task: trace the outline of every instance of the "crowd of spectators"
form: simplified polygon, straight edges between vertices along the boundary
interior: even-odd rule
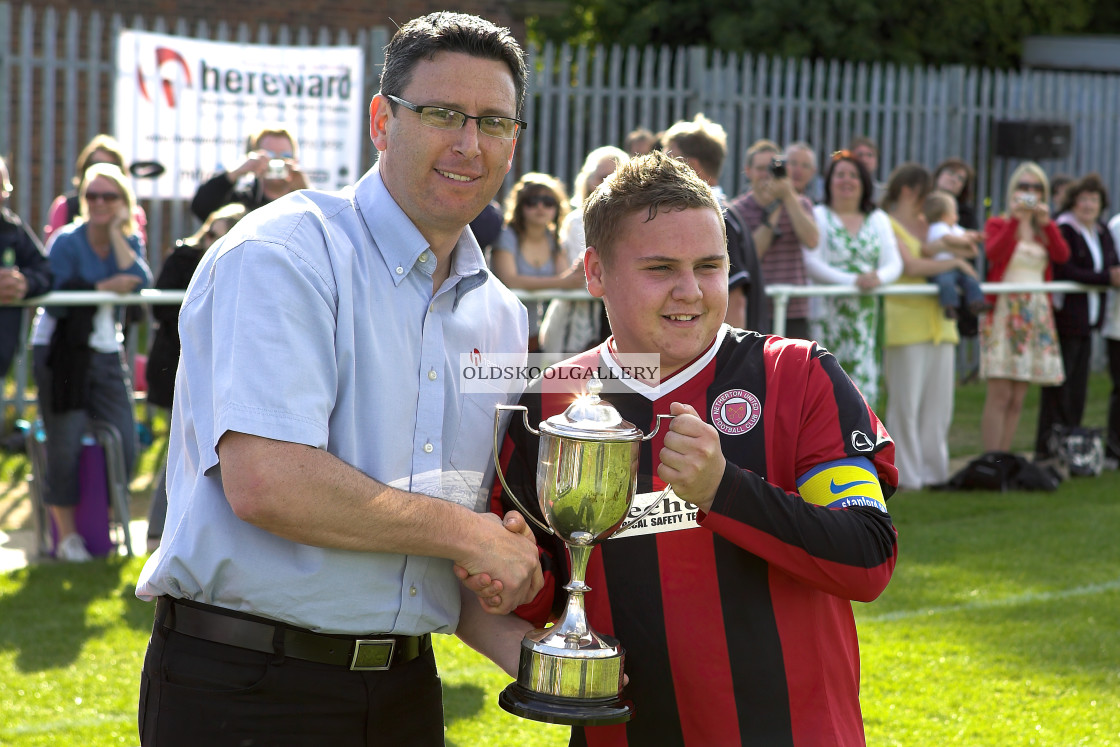
[[[820,174],[817,149],[808,142],[755,141],[744,154],[749,189],[735,197],[718,188],[727,150],[724,128],[700,114],[658,133],[639,127],[618,147],[606,145],[591,150],[569,190],[552,174],[526,173],[510,189],[504,208],[494,201],[471,225],[494,274],[511,288],[529,290],[582,289],[584,243],[581,206],[594,190],[628,157],[660,148],[685,161],[714,191],[724,207],[730,257],[728,323],[764,333],[772,331],[774,304],[765,292],[766,284],[853,286],[852,294],[789,299],[782,327],[786,336],[816,340],[832,352],[873,405],[886,401],[886,424],[896,442],[903,490],[942,484],[948,478],[947,435],[953,412],[954,350],[961,336],[979,335],[980,374],[988,386],[981,426],[986,451],[1010,451],[1030,384],[1043,387],[1034,452],[1037,459],[1054,458],[1055,431],[1082,425],[1094,337],[1102,337],[1113,385],[1104,445],[1108,467],[1120,460],[1120,307],[1115,293],[1051,294],[1036,292],[981,295],[978,282],[1017,282],[1066,279],[1099,286],[1120,287],[1120,214],[1107,223],[1108,194],[1098,175],[1048,177],[1036,163],[1022,163],[1009,180],[1007,210],[982,220],[972,165],[949,157],[931,171],[911,162],[883,171],[876,141],[862,135],[826,158]],[[121,144],[101,133],[84,146],[76,162],[72,190],[53,200],[41,242],[2,203],[12,188],[2,161],[1,228],[11,235],[0,272],[0,292],[6,300],[82,285],[130,292],[147,283],[145,213],[132,195]],[[158,288],[185,288],[202,253],[245,213],[306,186],[295,133],[276,123],[249,134],[238,165],[215,173],[200,184],[190,206],[203,227],[169,251]],[[530,348],[558,359],[605,339],[611,331],[601,302],[565,299],[530,304]],[[157,306],[148,383],[152,404],[169,407],[178,349],[175,306]],[[52,459],[45,494],[63,531],[60,553],[70,559],[83,559],[82,550],[67,538],[73,476],[59,466],[74,456],[67,452]],[[51,371],[47,359],[57,308],[35,330],[36,372],[42,391],[51,392]],[[936,282],[940,294],[882,297],[867,292],[884,285]],[[94,325],[98,354],[119,356],[119,329]],[[131,397],[128,366],[112,365],[113,401]],[[19,321],[3,325],[0,363],[10,364]],[[154,496],[149,544],[158,544],[163,496]],[[49,430],[59,431],[58,403],[48,394],[42,409]],[[81,238],[79,249],[47,254],[62,239]],[[73,442],[84,426],[80,423],[63,430]],[[82,412],[101,418],[96,397]],[[121,415],[122,436],[131,443],[133,430]]]

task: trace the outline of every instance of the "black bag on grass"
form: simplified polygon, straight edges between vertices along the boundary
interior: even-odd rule
[[[985,453],[974,459],[950,478],[944,487],[949,490],[979,490],[1004,492],[1010,490],[1040,490],[1051,491],[1056,490],[1061,481],[1061,476],[1051,467],[1034,463],[1020,456],[1007,452],[994,451]]]

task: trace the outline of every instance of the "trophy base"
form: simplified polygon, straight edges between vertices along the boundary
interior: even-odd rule
[[[499,704],[504,710],[520,717],[547,723],[576,726],[599,726],[623,723],[631,719],[634,710],[631,702],[618,696],[605,698],[576,698],[553,696],[537,693],[514,682],[507,686],[499,696]]]

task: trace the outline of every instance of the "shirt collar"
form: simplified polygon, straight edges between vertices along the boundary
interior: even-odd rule
[[[399,285],[415,269],[431,277],[435,269],[436,257],[429,251],[430,245],[388,191],[376,165],[360,179],[355,188],[355,201],[363,222],[395,285]],[[489,276],[481,249],[469,227],[465,227],[453,250],[450,276],[441,288],[441,292],[454,287],[457,306],[463,295],[485,283]]]

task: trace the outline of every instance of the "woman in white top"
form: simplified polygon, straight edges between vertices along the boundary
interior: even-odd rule
[[[821,239],[815,249],[802,249],[807,273],[814,284],[856,286],[863,294],[852,296],[814,297],[810,307],[810,329],[812,336],[835,356],[872,406],[878,402],[880,369],[877,336],[880,304],[878,297],[866,292],[899,279],[902,264],[894,234],[886,214],[872,203],[873,186],[870,174],[859,160],[846,150],[833,155],[825,176],[824,202],[813,209]]]
[[[543,352],[555,355],[578,353],[590,348],[605,339],[602,327],[603,308],[601,300],[591,299],[586,301],[556,300],[550,304],[541,325],[541,348]],[[624,151],[614,146],[603,146],[590,151],[574,181],[574,192],[571,204],[572,210],[564,217],[559,230],[560,245],[569,263],[581,263],[586,249],[582,205],[590,194],[628,158]]]

